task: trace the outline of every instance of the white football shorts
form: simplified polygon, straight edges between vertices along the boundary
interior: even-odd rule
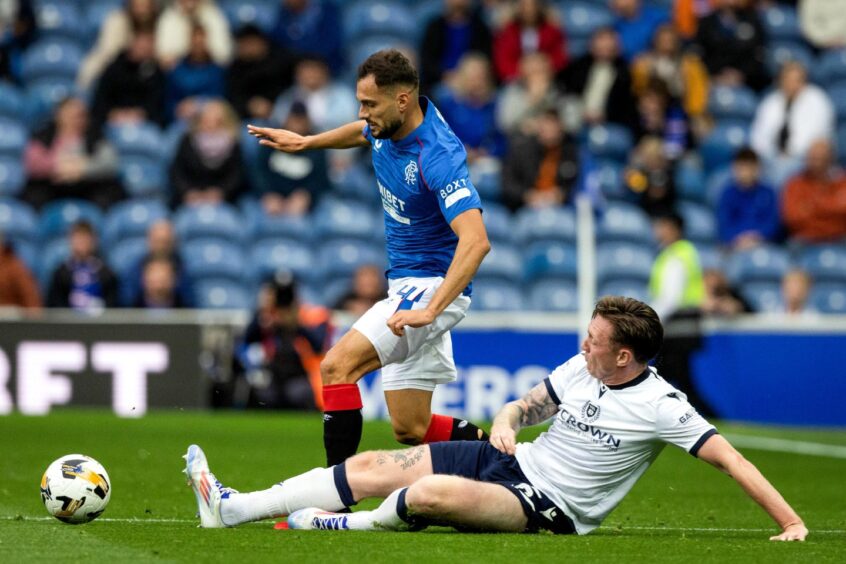
[[[417,389],[432,392],[437,384],[454,381],[458,376],[453,357],[450,330],[465,317],[471,301],[468,296],[460,295],[429,325],[418,328],[406,327],[403,337],[395,336],[387,326],[387,320],[397,311],[403,309],[418,310],[426,307],[432,296],[443,281],[443,277],[416,278],[408,277],[389,281],[388,297],[370,308],[352,327],[361,333],[372,343],[380,359],[383,390]]]

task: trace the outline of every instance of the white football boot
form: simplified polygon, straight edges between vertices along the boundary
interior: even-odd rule
[[[290,529],[305,530],[348,530],[348,513],[337,513],[329,512],[313,507],[311,508],[306,508],[295,511],[288,516],[287,522]]]
[[[183,457],[186,461],[186,467],[184,471],[188,479],[188,483],[192,488],[196,497],[198,508],[198,515],[200,519],[200,528],[222,528],[227,526],[221,518],[220,507],[221,500],[228,498],[231,493],[239,493],[235,490],[223,486],[210,471],[205,454],[198,445],[190,445],[187,452]]]

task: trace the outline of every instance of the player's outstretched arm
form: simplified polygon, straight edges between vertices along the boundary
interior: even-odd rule
[[[550,396],[545,383],[541,382],[520,399],[507,403],[499,412],[494,419],[490,435],[490,443],[501,452],[514,455],[516,448],[516,437],[521,428],[537,424],[545,421],[551,417],[559,410],[555,402]]]
[[[315,149],[343,149],[369,145],[369,141],[363,134],[363,130],[366,124],[365,120],[359,120],[319,134],[304,136],[288,130],[247,125],[248,132],[259,140],[260,144],[280,151],[292,153]]]
[[[808,534],[808,530],[799,516],[754,465],[743,457],[726,439],[719,435],[713,435],[703,445],[696,455],[729,475],[742,487],[747,494],[761,506],[782,529],[781,534],[769,538],[774,541],[804,541]]]

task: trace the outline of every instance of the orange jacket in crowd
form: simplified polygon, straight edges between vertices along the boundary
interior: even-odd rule
[[[795,176],[787,182],[783,195],[782,214],[790,236],[810,242],[823,242],[846,238],[846,176],[838,171],[830,179],[824,180],[813,178],[804,173]]]
[[[14,253],[11,249],[0,242],[0,306],[16,306],[26,308],[41,308],[42,304],[37,285],[32,275],[25,265]]]

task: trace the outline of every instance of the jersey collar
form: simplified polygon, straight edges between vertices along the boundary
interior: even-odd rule
[[[648,366],[640,375],[633,379],[627,382],[621,384],[613,385],[606,385],[607,388],[613,390],[619,390],[635,386],[646,380],[650,375],[651,373]]]

